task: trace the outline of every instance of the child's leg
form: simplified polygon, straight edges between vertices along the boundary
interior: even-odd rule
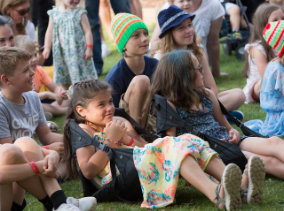
[[[25,164],[28,162],[25,157],[23,153],[19,148],[12,144],[5,144],[0,146],[0,165],[6,166],[8,165]],[[21,188],[15,183],[12,190],[12,183],[9,183],[4,181],[2,182],[6,184],[1,185],[1,201],[3,201],[6,203],[1,203],[2,210],[10,210],[8,209],[4,209],[7,207],[5,206],[10,206],[13,201],[17,204],[21,205],[23,201],[24,197],[24,190]],[[40,199],[44,198],[46,195],[44,191],[41,187],[41,184],[39,180],[35,177],[31,177],[28,179],[21,180],[21,183],[37,187],[37,190],[33,192],[35,196]],[[23,172],[17,172],[15,169],[15,174],[23,174]],[[18,177],[14,175],[9,175],[9,176],[13,176]],[[29,181],[33,179],[32,183]],[[4,204],[5,208],[3,208]]]
[[[62,106],[63,105],[58,105],[58,103],[56,102],[54,102],[50,104],[44,103],[42,103],[43,108],[45,112],[49,112],[52,113],[53,116],[58,116],[65,115],[67,113],[68,107]]]
[[[227,11],[230,16],[230,20],[232,31],[239,31],[240,27],[241,18],[240,15],[240,9],[237,5],[235,6],[231,6]]]
[[[245,97],[244,93],[241,89],[237,88],[228,90],[218,93],[218,98],[220,101],[225,107],[228,111],[230,111],[238,109],[245,101]]]
[[[223,168],[224,166],[215,159],[212,164],[216,164],[218,169],[219,168],[223,169],[222,173],[222,184],[221,186],[211,181],[208,177],[202,170],[199,166],[195,159],[188,155],[183,161],[180,169],[180,173],[183,177],[185,179],[196,188],[204,194],[214,203],[218,202],[218,201],[223,199],[223,203],[221,202],[218,206],[219,209],[222,209],[226,207],[226,209],[236,209],[240,208],[241,199],[240,198],[241,170],[234,164],[229,164],[224,170]],[[211,165],[208,170],[211,171]],[[218,172],[216,175],[218,176]],[[212,169],[213,171],[213,165]]]
[[[40,199],[46,197],[48,194],[49,196],[53,193],[61,189],[56,179],[57,178],[47,177],[43,175],[40,175],[40,177],[32,177],[28,179],[24,182],[20,181],[17,183],[19,184],[26,190],[36,197]],[[44,158],[39,145],[33,140],[30,138],[26,137],[24,138],[18,139],[14,144],[18,146],[23,152],[25,156],[26,160],[26,162],[31,161],[36,161],[43,160]],[[37,185],[34,185],[36,181]],[[39,196],[38,193],[42,193]]]
[[[6,184],[0,185],[0,210],[11,210],[11,206],[12,206],[13,199],[12,184],[10,183],[8,184]]]
[[[183,161],[181,165],[180,172],[181,176],[188,182],[204,194],[213,202],[214,202],[215,196],[215,190],[218,184],[217,184],[210,180],[206,174],[205,174],[194,159],[193,157],[189,156],[187,156]],[[223,188],[220,193],[220,197],[224,197],[224,193]],[[221,175],[224,172],[222,171]]]
[[[143,106],[146,99],[150,91],[150,81],[148,77],[144,75],[138,75],[140,76],[135,76],[132,80],[124,96],[124,101],[128,103],[129,107],[129,112],[130,116],[136,120],[137,122],[143,126],[145,126],[146,122],[147,116],[142,116],[143,110],[145,109],[149,110]]]
[[[247,158],[251,157],[253,155],[259,156],[263,161],[265,165],[265,170],[267,173],[284,180],[284,163],[278,159],[274,157],[269,156],[265,156],[261,155],[246,151],[243,151],[243,152]]]
[[[242,150],[250,152],[260,156],[273,157],[279,159],[280,161],[284,163],[284,152],[283,154],[284,148],[284,144],[283,140],[278,137],[274,136],[269,138],[249,137],[245,139],[240,143],[240,147]]]

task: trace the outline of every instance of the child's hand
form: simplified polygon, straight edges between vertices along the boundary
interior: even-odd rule
[[[51,153],[50,153],[44,157],[43,164],[43,170],[42,174],[43,174],[50,177],[57,177],[56,172],[58,166],[59,160],[59,154],[54,151]]]
[[[44,50],[42,54],[42,55],[44,59],[48,59],[48,58],[50,54],[50,49],[44,48]]]
[[[56,98],[56,100],[59,105],[61,105],[63,101],[64,100],[68,99],[67,95],[67,91],[61,87],[58,89],[57,88],[56,95],[57,93]]]
[[[105,128],[104,132],[106,132],[108,138],[115,141],[120,141],[125,134],[127,129],[124,122],[118,119],[116,119],[112,121],[107,123]]]
[[[85,61],[86,60],[90,59],[93,55],[93,53],[92,48],[86,48],[86,50],[84,56]]]
[[[229,134],[230,138],[228,141],[231,143],[238,143],[240,138],[240,135],[238,131],[232,128],[232,129],[229,130]]]

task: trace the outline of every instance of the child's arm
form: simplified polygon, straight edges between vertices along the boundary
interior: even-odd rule
[[[116,116],[112,118],[114,119],[118,119],[124,122],[126,127],[127,128],[126,133],[122,138],[121,142],[127,145],[128,144],[132,142],[131,138],[133,138],[134,142],[132,145],[132,146],[136,146],[143,147],[143,146],[148,143],[140,136],[142,135],[137,134],[137,133],[130,122],[125,119],[121,117]]]
[[[81,25],[85,36],[86,44],[86,50],[84,55],[84,59],[88,60],[89,59],[93,56],[93,50],[92,52],[93,44],[93,38],[89,22],[86,14],[83,13],[81,17]]]
[[[175,137],[176,135],[176,127],[171,127],[173,128],[170,128],[166,130],[166,134],[167,136],[171,136]],[[176,108],[174,104],[168,100],[167,101],[167,102],[176,112]]]
[[[91,180],[92,179],[100,173],[105,167],[106,166],[109,159],[106,153],[100,150],[99,149],[96,153],[94,146],[85,146],[87,147],[82,147],[76,150],[76,154],[79,166],[83,174],[86,178]],[[87,133],[92,137],[94,136],[93,131],[88,129],[84,124],[80,124],[79,126]]]
[[[202,47],[202,59],[201,63],[203,68],[203,71],[204,83],[206,87],[211,89],[215,95],[216,96],[218,96],[218,93],[216,83],[213,76],[211,71],[209,67],[208,58],[206,53],[204,49]]]
[[[44,50],[42,54],[45,60],[46,59],[50,56],[49,55],[51,50],[52,45],[52,41],[53,25],[53,21],[51,17],[49,18],[49,22],[47,30],[45,35],[45,39]]]
[[[265,70],[267,66],[268,62],[266,56],[262,53],[263,52],[255,47],[253,47],[250,52],[252,56],[252,58],[256,59],[255,60],[255,63],[257,67],[259,73],[261,77],[262,78],[263,78]]]
[[[218,101],[216,97],[212,91],[207,89],[208,93],[209,93],[209,97],[213,103],[213,115],[216,121],[220,123],[219,124],[226,127],[228,132],[230,136],[230,138],[229,142],[232,143],[238,143],[239,141],[240,135],[238,131],[233,128],[232,127],[229,123],[225,117],[222,112]]]
[[[41,143],[45,146],[47,145],[49,149],[57,151],[60,155],[63,155],[64,151],[63,139],[63,135],[61,134],[51,132],[47,125],[45,125],[43,126],[37,127],[36,132],[37,135]]]

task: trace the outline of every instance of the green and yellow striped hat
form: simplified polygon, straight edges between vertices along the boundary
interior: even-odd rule
[[[112,19],[111,26],[112,34],[114,38],[115,42],[120,53],[123,53],[123,49],[130,37],[133,33],[134,32],[139,29],[144,29],[148,31],[148,29],[144,22],[138,17],[132,14],[126,13],[119,13]]]
[[[280,57],[283,55],[284,51],[284,21],[282,20],[279,21],[271,22],[267,24],[263,32],[263,36],[266,42],[276,50],[278,54],[278,57]]]

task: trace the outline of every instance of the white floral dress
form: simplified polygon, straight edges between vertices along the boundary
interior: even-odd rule
[[[83,59],[86,48],[86,43],[84,33],[81,24],[81,15],[87,11],[80,8],[76,8],[70,11],[63,11],[58,7],[54,7],[53,9],[48,11],[48,15],[52,18],[53,22],[53,37],[52,39],[53,49],[54,80],[56,84],[73,84],[79,81],[90,79],[92,78],[97,79],[97,73],[92,59],[87,60]]]

